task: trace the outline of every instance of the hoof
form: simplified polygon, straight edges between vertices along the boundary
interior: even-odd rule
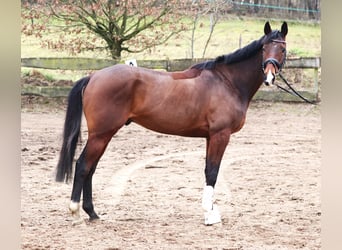
[[[74,226],[82,224],[84,221],[83,219],[79,218],[75,219],[72,221],[72,226]]]
[[[72,224],[73,226],[78,225],[83,223],[85,221],[80,217],[79,208],[80,206],[78,202],[75,202],[71,201],[69,206],[69,210],[71,213],[73,219]]]
[[[89,217],[89,222],[94,222],[100,219],[100,217],[99,216],[95,214],[94,216]]]
[[[215,205],[213,205],[213,209],[206,212],[205,211],[204,218],[205,216],[204,223],[204,224],[209,226],[214,224],[222,222],[221,221],[221,217],[217,206]]]

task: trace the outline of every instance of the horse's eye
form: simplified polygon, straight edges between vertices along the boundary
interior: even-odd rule
[[[282,53],[285,53],[286,52],[286,48],[282,48]]]

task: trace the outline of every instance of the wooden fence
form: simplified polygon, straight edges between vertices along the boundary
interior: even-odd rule
[[[106,59],[80,58],[21,58],[21,67],[38,68],[60,70],[96,70],[119,63],[125,63],[117,61]],[[313,80],[314,78],[313,87],[313,91],[299,91],[299,93],[308,99],[313,101],[317,101],[319,88],[318,81],[318,71],[321,66],[321,61],[319,57],[315,57],[311,58],[290,58],[286,60],[285,68],[313,69]],[[138,66],[154,69],[159,69],[169,71],[176,71],[183,70],[198,62],[202,62],[209,59],[187,59],[165,60],[137,60]],[[53,97],[66,96],[70,90],[71,87],[34,86],[24,85],[22,88],[22,94],[33,94]],[[278,91],[280,90],[272,91],[267,91],[259,90],[255,95],[254,99],[258,100],[301,101],[295,97],[283,92]]]

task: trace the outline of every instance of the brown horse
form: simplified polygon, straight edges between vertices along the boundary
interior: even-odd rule
[[[272,84],[277,73],[281,70],[286,58],[286,44],[285,39],[288,30],[286,21],[282,25],[280,30],[272,31],[270,24],[266,22],[263,36],[245,47],[227,55],[220,56],[213,60],[194,65],[182,72],[161,72],[143,68],[124,65],[117,65],[103,69],[76,82],[69,95],[64,128],[63,143],[57,168],[56,181],[70,180],[72,176],[72,165],[76,146],[80,131],[81,118],[83,110],[87,122],[88,132],[87,142],[76,164],[70,207],[70,211],[75,217],[75,222],[79,221],[80,196],[83,190],[83,208],[89,216],[91,220],[99,218],[95,212],[92,200],[92,178],[99,160],[113,136],[122,126],[134,122],[154,131],[162,133],[182,136],[206,138],[206,153],[205,172],[206,184],[203,195],[202,206],[207,211],[205,224],[212,224],[220,221],[218,212],[213,204],[214,187],[216,182],[222,157],[231,135],[240,130],[244,123],[247,109],[252,98],[263,82],[267,85]]]

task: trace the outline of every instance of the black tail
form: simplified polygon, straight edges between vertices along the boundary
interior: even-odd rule
[[[57,167],[56,181],[61,182],[65,181],[67,182],[71,179],[72,175],[72,170],[73,160],[77,143],[80,133],[81,122],[83,109],[82,99],[83,91],[84,87],[89,83],[90,77],[84,77],[76,82],[74,86],[71,90],[68,97],[68,104],[67,108],[65,121],[64,125],[63,142]]]

